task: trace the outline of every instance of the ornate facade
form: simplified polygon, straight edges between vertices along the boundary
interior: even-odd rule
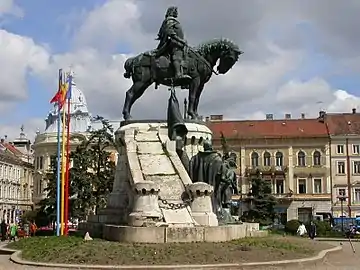
[[[57,155],[57,127],[58,111],[55,105],[48,114],[45,120],[46,126],[43,132],[38,131],[33,147],[35,154],[35,167],[34,190],[34,203],[37,204],[47,196],[45,190],[47,186],[46,173],[50,167],[51,157]],[[89,133],[93,129],[97,129],[101,127],[101,121],[94,121],[88,109],[85,96],[81,90],[77,86],[73,75],[72,86],[72,94],[70,102],[70,150],[73,151],[85,139],[86,139]],[[115,131],[120,126],[120,119],[119,121],[110,121]],[[116,152],[113,158],[116,162]],[[109,151],[114,151],[114,149],[109,149]]]
[[[335,217],[345,216],[348,217],[356,217],[360,216],[360,114],[356,112],[355,108],[351,113],[335,114],[320,112],[319,118],[327,124],[330,137],[331,149],[331,173],[333,185],[332,199],[333,203],[333,213]],[[339,198],[343,193],[347,198],[343,205],[343,211],[341,211],[341,204]]]
[[[213,133],[214,146],[220,151],[221,147],[220,133],[224,134],[231,149],[238,154],[238,164],[239,184],[242,190],[240,200],[244,199],[251,186],[251,178],[260,176],[271,183],[273,193],[278,199],[276,210],[280,215],[283,222],[292,219],[308,220],[313,215],[321,215],[331,212],[330,152],[326,125],[315,119],[292,119],[276,120],[270,119],[255,121],[208,121],[209,126]],[[240,210],[244,210],[244,205]]]
[[[0,145],[0,201],[1,219],[7,222],[14,222],[19,221],[23,212],[27,210],[31,210],[33,207],[32,197],[33,193],[33,176],[34,172],[32,152],[30,141],[27,140],[22,127],[21,130],[20,137],[16,139],[12,142],[8,142],[4,139],[1,140]]]

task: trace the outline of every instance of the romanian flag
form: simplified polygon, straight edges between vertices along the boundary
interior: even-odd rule
[[[66,90],[66,84],[64,84],[63,79],[63,74],[62,69],[59,69],[59,79],[58,90],[57,92],[54,96],[50,101],[50,103],[58,103],[58,108],[60,111],[65,102]]]
[[[66,86],[67,90],[66,92],[65,99],[69,100],[71,99],[72,91],[72,80],[73,78],[71,73],[69,73],[68,77],[67,75]]]

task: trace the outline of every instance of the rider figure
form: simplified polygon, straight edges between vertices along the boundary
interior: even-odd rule
[[[172,62],[175,72],[175,79],[190,79],[190,76],[183,74],[182,63],[184,55],[184,47],[186,46],[186,42],[184,38],[184,33],[181,26],[179,21],[177,20],[178,14],[177,7],[168,7],[165,17],[158,34],[157,40],[159,40],[159,44],[157,48],[157,56],[163,55],[165,52],[170,54],[170,58]]]

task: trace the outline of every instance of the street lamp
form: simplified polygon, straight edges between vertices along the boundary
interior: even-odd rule
[[[342,193],[337,197],[341,204],[341,224],[342,232],[344,232],[344,217],[343,204],[346,200],[348,197],[343,193]]]

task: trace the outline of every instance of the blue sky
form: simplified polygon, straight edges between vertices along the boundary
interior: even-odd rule
[[[2,112],[8,117],[0,119],[0,133],[13,133],[15,127],[28,123],[29,129],[44,128],[42,121],[51,107],[49,100],[56,90],[56,69],[73,63],[78,69],[78,84],[85,94],[91,111],[117,119],[121,119],[121,108],[125,92],[131,83],[122,78],[124,56],[119,54],[139,53],[139,50],[152,49],[155,32],[167,6],[174,3],[179,4],[180,16],[187,28],[185,32],[190,40],[220,36],[213,29],[224,32],[228,38],[234,39],[246,53],[234,69],[224,76],[211,80],[202,101],[204,114],[223,113],[231,118],[258,117],[270,112],[282,114],[284,111],[298,113],[303,110],[315,113],[311,106],[323,98],[326,106],[338,110],[349,110],[349,106],[360,106],[359,94],[360,80],[355,70],[360,70],[359,65],[349,62],[359,56],[355,53],[342,57],[341,47],[334,47],[340,36],[345,39],[340,42],[351,44],[351,34],[346,41],[343,33],[330,32],[336,30],[323,15],[306,13],[299,8],[299,14],[289,17],[286,7],[278,8],[258,5],[255,15],[251,15],[254,7],[240,8],[235,19],[240,21],[231,30],[228,25],[221,27],[221,16],[231,16],[226,14],[219,14],[218,18],[197,17],[200,11],[189,9],[188,2],[155,0],[151,3],[138,0],[89,0],[83,1],[13,0],[23,11],[22,17],[6,14],[0,17],[0,25],[7,33],[30,38],[41,51],[49,56],[48,67],[41,73],[52,72],[48,74],[39,74],[35,69],[34,76],[28,72],[35,67],[25,67],[24,76],[20,70],[17,78],[26,77],[27,99],[12,100],[11,106]],[[162,111],[152,105],[158,95],[159,99],[166,100],[167,91],[159,91],[155,94],[148,94],[134,107],[135,115],[159,116]],[[342,89],[352,96],[346,100],[339,103],[336,93],[337,89]],[[217,96],[218,90],[223,88],[228,93],[219,104]],[[218,9],[218,2],[212,0],[208,7]],[[233,7],[224,12],[235,12],[238,5],[232,2]],[[252,4],[243,0],[241,6]],[[191,25],[200,24],[204,26],[192,28]],[[298,91],[304,94],[304,98],[299,98]],[[199,33],[193,32],[195,28],[202,29]],[[262,58],[256,57],[255,53],[261,53]],[[108,43],[115,46],[100,46]],[[0,105],[6,103],[0,98]],[[323,45],[335,45],[328,48]],[[314,4],[313,10],[319,8]],[[332,13],[330,5],[327,10]],[[289,5],[289,10],[295,10]],[[358,25],[352,20],[352,25]],[[179,94],[185,97],[186,93]]]

